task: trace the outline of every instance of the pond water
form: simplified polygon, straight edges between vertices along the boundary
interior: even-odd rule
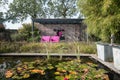
[[[66,57],[68,58],[64,58],[61,60],[58,58],[53,58],[47,59],[44,57],[0,57],[0,80],[113,80],[115,79],[111,78],[111,73],[110,75],[109,71],[102,69],[101,65],[97,64],[89,58],[84,57],[79,60],[77,59]]]

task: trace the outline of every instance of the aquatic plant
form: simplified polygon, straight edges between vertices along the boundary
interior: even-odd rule
[[[31,79],[38,80],[38,79],[45,80],[109,80],[108,75],[104,74],[107,72],[105,70],[101,69],[98,68],[98,65],[95,64],[91,62],[83,62],[79,59],[71,60],[56,60],[58,59],[51,60],[45,59],[47,60],[37,60],[30,62],[26,62],[20,63],[13,68],[6,70],[5,76],[7,79],[12,78],[14,80],[33,80]]]
[[[55,78],[58,80],[109,80],[108,76],[104,74],[106,73],[106,71],[102,69],[97,69],[98,66],[97,65],[90,62],[84,63],[83,63],[79,60],[71,60],[73,61],[64,62],[60,63],[57,65],[56,66],[57,69],[55,73],[53,73],[57,76]]]
[[[31,77],[30,76],[35,74],[36,75],[37,74],[38,76],[38,74],[42,76],[44,76],[46,74],[46,70],[50,70],[54,68],[52,65],[53,64],[50,64],[42,60],[36,60],[32,62],[26,62],[20,63],[13,68],[11,69],[6,70],[5,75],[5,77],[9,79],[9,78],[16,79],[22,79],[20,80],[27,78]]]

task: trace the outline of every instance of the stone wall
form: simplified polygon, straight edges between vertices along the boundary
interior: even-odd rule
[[[64,29],[63,34],[65,37],[65,41],[77,41],[82,40],[80,41],[85,40],[86,35],[85,34],[85,29],[87,28],[82,25],[78,24],[43,24],[35,23],[35,24],[40,31],[42,37],[43,36],[47,36],[45,35],[50,36],[56,35],[56,31],[55,33],[54,29]]]

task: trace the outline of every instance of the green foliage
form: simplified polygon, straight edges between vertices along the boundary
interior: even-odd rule
[[[0,53],[8,53],[15,52],[19,52],[19,48],[26,43],[17,43],[5,42],[0,42]]]
[[[13,34],[11,34],[11,37],[12,41],[16,42],[21,40],[21,36],[17,33]]]
[[[47,60],[41,59],[37,59],[37,60],[30,62],[22,62],[18,64],[14,67],[10,69],[7,70],[5,74],[5,76],[7,79],[12,78],[14,80],[34,80],[32,79],[37,80],[39,79],[44,80],[79,80],[77,79],[84,80],[109,80],[108,75],[104,74],[107,72],[105,70],[101,69],[99,69],[97,65],[91,62],[87,62],[87,61],[83,63],[82,61],[74,59],[75,60],[71,60],[61,61],[57,59],[51,59]]]
[[[105,73],[105,70],[101,69],[96,70],[98,69],[94,68],[98,66],[97,65],[90,62],[84,63],[83,63],[79,60],[73,60],[66,62],[62,62],[57,65],[56,64],[57,70],[55,73],[57,75],[56,78],[58,80],[79,80],[77,79],[84,80],[102,80],[107,79],[109,78],[104,76],[107,76],[103,73]]]
[[[32,25],[30,24],[23,24],[23,27],[18,30],[18,34],[16,34],[12,35],[12,38],[19,41],[26,41],[30,42],[33,41],[32,38]],[[34,33],[33,31],[34,35],[34,41],[38,42],[40,38],[39,30],[35,27],[34,28]]]
[[[82,53],[95,54],[96,52],[96,46],[90,43],[88,44],[82,44],[82,46],[80,46],[80,52]]]
[[[8,0],[0,0],[0,7],[3,6],[8,3]]]
[[[65,43],[22,43],[24,42],[18,43],[13,42],[15,43],[13,43],[1,42],[0,52],[3,53],[19,52],[22,52],[29,53],[27,52],[32,53],[64,53],[68,54],[66,53],[73,54],[78,54],[82,53],[95,54],[96,52],[96,47],[94,43],[88,43],[90,44],[86,43],[82,43],[84,42],[80,43],[80,42],[76,43],[76,44],[71,42]]]
[[[0,12],[0,23],[3,23],[4,21],[3,12]]]
[[[9,8],[10,8],[7,13],[7,17],[8,16],[13,19],[11,20],[15,22],[15,21],[19,21],[18,22],[25,20],[27,17],[36,18],[54,18],[52,17],[59,18],[63,18],[72,17],[76,15],[77,15],[78,12],[76,4],[76,0],[28,0],[30,1],[26,0],[12,0],[14,1],[10,4]]]
[[[46,0],[28,0],[30,1],[26,0],[12,0],[14,1],[10,4],[9,8],[10,8],[8,12],[8,16],[11,16],[13,19],[13,21],[17,21],[15,20],[21,21],[22,19],[22,21],[28,17],[35,18],[36,18],[40,17],[45,16],[42,7],[43,9],[44,4]]]
[[[38,43],[29,43],[25,45],[20,47],[21,52],[29,52],[33,53],[31,52],[36,53],[41,53],[43,51],[47,51],[43,48],[45,48],[42,44]],[[42,51],[42,49],[43,49],[43,50]]]
[[[101,41],[110,42],[110,38],[111,34],[115,34],[120,31],[120,21],[119,23],[120,19],[120,6],[117,4],[120,3],[120,1],[118,0],[79,0],[78,3],[78,4],[80,11],[81,12],[83,13],[86,19],[85,21],[88,27],[88,33],[96,36],[100,38],[101,39],[103,40]],[[119,38],[118,36],[117,38]]]
[[[76,4],[77,0],[49,0],[48,4],[46,5],[48,5],[48,9],[51,15],[52,15],[56,18],[61,17],[59,18],[63,17],[61,18],[66,18],[75,16],[78,12]]]
[[[120,36],[120,31],[116,33],[115,36],[115,43],[120,43],[120,38],[119,40]]]
[[[0,10],[1,8],[0,13],[0,23],[3,23],[8,20],[11,19],[11,18],[6,15],[8,14],[6,14],[8,10],[9,0],[0,0]]]
[[[11,41],[10,32],[9,30],[6,30],[3,24],[0,24],[0,41]]]
[[[8,80],[10,77],[14,80],[21,80],[25,79],[26,80],[28,77],[29,80],[33,80],[35,77],[35,80],[39,79],[44,80],[48,80],[46,77],[50,78],[49,77],[48,75],[47,77],[47,73],[49,73],[46,71],[52,71],[54,67],[53,66],[51,63],[52,60],[46,61],[48,60],[44,60],[40,59],[42,60],[37,60],[30,62],[26,62],[20,63],[13,68],[9,70],[6,71],[5,75]],[[59,62],[57,60],[55,61],[52,61],[56,63],[56,61]],[[52,74],[50,77],[52,78],[53,78]]]

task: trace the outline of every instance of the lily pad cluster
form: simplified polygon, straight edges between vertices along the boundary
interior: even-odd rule
[[[97,65],[90,62],[84,63],[83,63],[79,60],[71,60],[73,61],[64,62],[60,63],[57,65],[56,66],[57,69],[55,73],[56,77],[57,80],[109,80],[108,75],[104,74],[106,73],[106,71],[102,69],[98,69],[98,66]]]
[[[20,80],[27,78],[28,78],[32,75],[38,75],[38,74],[42,76],[44,76],[46,74],[46,70],[50,70],[54,68],[52,65],[53,64],[50,64],[42,60],[36,60],[32,62],[26,62],[20,63],[13,68],[6,71],[5,73],[5,77],[7,78],[18,79],[22,79]]]
[[[34,80],[40,79],[43,80],[109,80],[108,75],[107,75],[105,70],[101,69],[99,69],[97,65],[90,62],[83,63],[83,62],[77,59],[78,60],[74,59],[76,60],[63,61],[59,61],[56,65],[55,61],[49,62],[42,60],[36,60],[32,62],[26,62],[20,63],[13,68],[6,71],[5,76],[7,79],[12,78],[14,80],[33,80],[30,78],[33,78],[34,79],[36,75],[40,77]]]

